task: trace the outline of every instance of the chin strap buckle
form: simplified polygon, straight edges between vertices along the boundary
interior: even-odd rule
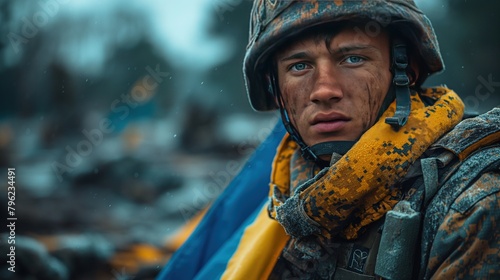
[[[393,44],[393,55],[392,68],[394,73],[393,84],[395,88],[396,102],[396,110],[393,117],[386,117],[385,122],[393,127],[393,129],[398,130],[405,125],[408,119],[411,109],[410,91],[409,87],[410,81],[406,71],[408,67],[408,59],[406,50],[406,46],[401,40],[396,40]]]

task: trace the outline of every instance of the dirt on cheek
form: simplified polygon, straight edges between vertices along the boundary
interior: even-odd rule
[[[372,113],[378,108],[378,103],[376,99],[375,97],[374,99],[373,93],[368,84],[364,87],[366,88],[365,93],[366,99],[363,100],[360,105],[359,112],[361,115],[362,122],[364,130],[365,131],[369,129],[374,123],[375,122],[376,114]]]
[[[373,96],[370,100],[370,114],[371,112],[370,118],[370,120],[373,124],[376,120],[376,118],[380,109],[381,105],[381,102],[379,98],[373,98]]]
[[[380,85],[378,81],[382,79],[382,77],[378,77],[371,81],[372,88],[367,84],[368,104],[367,108],[369,108],[368,112],[367,112],[370,124],[370,126],[374,124],[377,120],[378,113],[381,108],[383,101],[387,92]]]
[[[363,127],[363,132],[369,129],[373,124],[372,116],[368,110],[362,110],[360,111]]]
[[[297,108],[297,100],[293,99],[288,105],[288,109],[287,109],[290,115],[290,118],[293,125],[297,128],[297,119],[299,118]]]
[[[298,118],[299,120],[301,109],[300,108],[304,109],[307,105],[301,98],[305,88],[288,85],[285,83],[283,86],[283,96],[286,108],[292,122],[296,127]]]

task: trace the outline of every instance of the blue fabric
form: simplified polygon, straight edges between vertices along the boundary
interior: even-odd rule
[[[254,211],[240,226],[233,234],[230,239],[224,242],[221,247],[210,259],[202,268],[196,276],[195,280],[216,279],[220,279],[226,268],[229,260],[234,253],[238,247],[241,238],[247,226],[253,223],[253,222],[261,211],[262,207],[269,202],[267,195],[266,196],[258,207]]]
[[[251,223],[261,208],[263,202],[267,200],[272,162],[278,146],[285,133],[283,126],[280,121],[267,138],[256,150],[239,173],[231,182],[214,203],[198,226],[188,239],[174,255],[158,276],[157,280],[172,279],[219,279],[225,269],[227,261],[230,259],[237,247],[242,234],[246,226]]]

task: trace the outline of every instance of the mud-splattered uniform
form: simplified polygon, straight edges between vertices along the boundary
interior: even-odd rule
[[[500,278],[500,229],[498,224],[500,220],[500,123],[500,109],[494,109],[488,113],[472,119],[465,120],[432,146],[424,157],[439,155],[441,165],[437,183],[440,187],[428,202],[424,202],[425,189],[420,160],[411,167],[403,181],[396,184],[394,188],[406,189],[402,199],[410,201],[414,209],[422,208],[423,217],[419,230],[417,244],[412,248],[401,248],[413,253],[413,267],[398,267],[394,268],[413,275],[410,279],[491,279]],[[343,238],[306,237],[292,238],[284,249],[269,279],[376,279],[375,268],[383,224],[383,219],[368,226],[365,232],[350,241]],[[300,182],[312,185],[307,179],[313,175],[306,162],[295,154],[291,160],[292,164],[291,179],[291,188],[295,190]]]

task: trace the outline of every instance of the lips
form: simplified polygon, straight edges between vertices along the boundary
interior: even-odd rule
[[[336,112],[329,113],[318,113],[310,122],[312,129],[318,133],[330,133],[339,131],[343,129],[350,120],[350,118],[340,113]]]

